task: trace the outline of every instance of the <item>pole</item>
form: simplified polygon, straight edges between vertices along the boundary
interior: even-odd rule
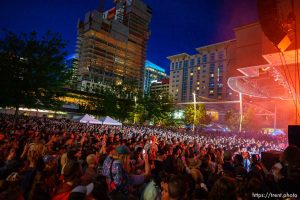
[[[194,106],[194,117],[193,128],[193,132],[195,130],[195,126],[196,116],[196,96],[195,92],[193,92]]]
[[[134,118],[134,125],[136,122],[135,123],[136,118],[136,106],[137,98],[138,97],[134,96],[135,105]]]
[[[243,131],[242,130],[242,124],[243,116],[242,101],[242,93],[239,93],[239,97],[240,107],[240,119],[239,128],[239,132]]]
[[[275,102],[274,109],[274,131],[276,129],[277,123],[277,107]]]

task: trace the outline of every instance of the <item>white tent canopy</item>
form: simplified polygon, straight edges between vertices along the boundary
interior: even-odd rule
[[[81,123],[97,124],[102,124],[102,122],[101,122],[96,119],[95,119],[89,115],[87,114],[84,115],[84,116],[78,119],[77,120]]]
[[[99,119],[100,122],[105,125],[111,125],[120,126],[123,124],[115,120],[108,116],[105,117],[103,117]]]

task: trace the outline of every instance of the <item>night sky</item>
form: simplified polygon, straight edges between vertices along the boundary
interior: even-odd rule
[[[232,28],[257,21],[256,0],[143,0],[153,9],[153,13],[151,25],[151,34],[147,51],[147,59],[164,68],[169,72],[169,63],[166,57],[172,55],[185,52],[192,54],[196,53],[195,48],[206,45],[234,38],[234,34]],[[99,0],[0,0],[0,28],[5,28],[17,32],[27,32],[36,31],[41,34],[45,33],[48,30],[61,33],[64,39],[68,41],[67,51],[70,54],[75,52],[76,30],[76,26],[78,18],[82,19],[87,11],[97,9],[99,5]],[[105,9],[112,7],[113,0],[106,0]]]

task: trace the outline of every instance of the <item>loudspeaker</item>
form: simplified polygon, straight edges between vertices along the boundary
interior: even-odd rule
[[[268,38],[274,43],[277,45],[284,38],[286,34],[282,29],[278,15],[277,0],[258,0],[257,3],[259,18],[260,23],[263,31]]]
[[[280,158],[280,157],[283,152],[277,151],[270,151],[266,152],[262,152],[261,155],[261,161],[268,170],[270,170],[274,164],[278,162]]]
[[[282,13],[281,3],[279,6],[278,0],[257,0],[257,4],[259,20],[262,29],[265,34],[269,40],[283,52],[284,51],[290,46],[292,42],[287,33],[289,30],[282,25],[287,23],[285,20],[288,13]],[[286,7],[290,5],[291,4],[291,0],[284,0],[286,1],[285,6]]]
[[[289,125],[288,128],[288,140],[290,145],[296,145],[299,149],[300,147],[300,125]]]

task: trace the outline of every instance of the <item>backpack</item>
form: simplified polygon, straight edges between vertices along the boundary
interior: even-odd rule
[[[110,180],[108,180],[108,189],[109,193],[110,193],[116,190],[117,188],[117,186],[115,182],[114,183],[113,173],[112,175],[112,170],[113,164],[115,160],[112,160],[111,165],[110,163],[109,176]]]
[[[111,164],[110,162],[109,174],[109,178],[107,178],[108,189],[109,193],[127,193],[127,181],[128,183],[125,172],[123,168],[122,166],[122,169],[121,174],[118,174],[120,172],[116,172],[118,173],[114,175],[113,174],[113,164],[116,163],[120,163],[121,165],[121,162],[117,160],[112,160]],[[120,183],[116,183],[115,179],[114,181],[114,176],[121,176],[121,179]]]

